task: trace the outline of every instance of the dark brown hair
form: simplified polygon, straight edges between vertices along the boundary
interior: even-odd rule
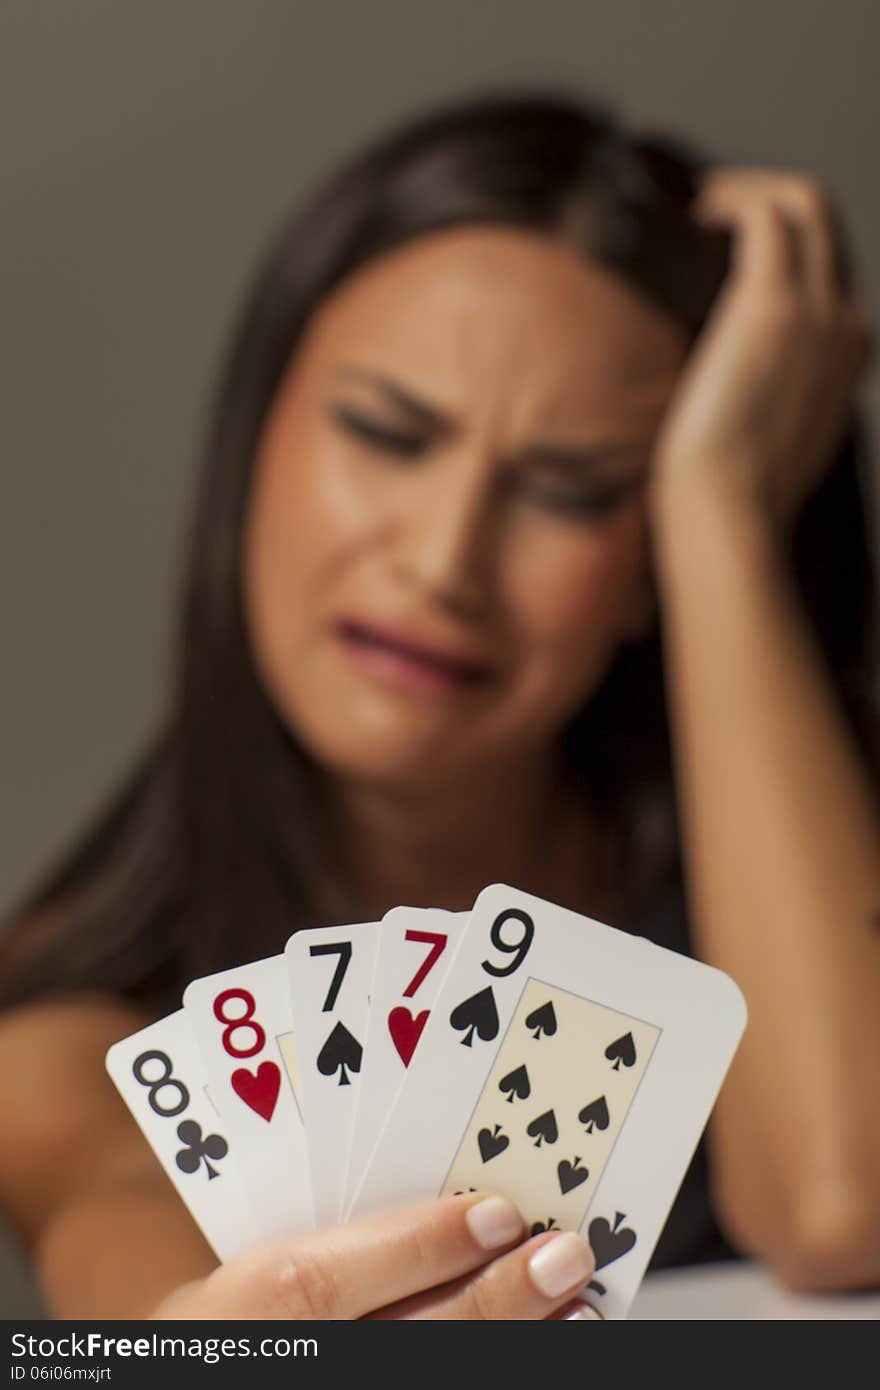
[[[425,116],[377,143],[348,165],[282,228],[254,280],[218,384],[194,524],[171,707],[160,732],[87,836],[14,914],[0,1004],[88,988],[124,995],[158,1011],[178,1006],[182,986],[193,977],[278,950],[297,925],[357,919],[345,862],[321,827],[322,771],[279,718],[256,677],[241,606],[241,538],[256,440],[279,380],[311,314],[330,289],[369,258],[430,230],[466,223],[505,224],[556,237],[579,226],[583,252],[615,270],[684,326],[692,342],[705,320],[729,264],[729,236],[693,222],[688,209],[707,159],[680,142],[626,131],[613,113],[568,97],[530,93],[484,98]],[[665,698],[660,630],[621,650],[601,687],[563,735],[568,768],[622,833],[628,883],[646,897],[679,872],[678,833]],[[864,431],[854,414],[835,461],[802,510],[790,538],[792,567],[849,722],[860,738],[876,634],[875,585],[866,521]]]

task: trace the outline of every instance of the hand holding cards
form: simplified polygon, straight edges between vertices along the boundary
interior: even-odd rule
[[[107,1056],[110,1073],[221,1260],[233,1250],[440,1193],[490,1188],[515,1201],[530,1230],[576,1230],[588,1239],[597,1260],[589,1296],[606,1318],[625,1318],[745,1026],[745,1005],[732,980],[710,967],[501,884],[483,891],[469,915],[399,908],[377,923],[297,932],[282,955],[192,983],[185,994],[186,1062],[202,1072],[187,1081],[188,1094],[199,1097],[197,1152],[211,1118],[215,1152],[224,1144],[240,1175],[234,1202],[206,1201],[205,1184],[221,1187],[201,1156],[190,1175],[179,1164],[181,1137],[161,1129],[179,1119],[161,1069],[144,1082],[147,1033],[116,1045]],[[213,1163],[224,1188],[237,1186],[231,1169]],[[182,1070],[168,1042],[169,1079]],[[163,1099],[167,1119],[150,1107],[150,1097]]]

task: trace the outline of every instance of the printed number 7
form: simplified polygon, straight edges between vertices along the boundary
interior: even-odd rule
[[[445,949],[448,938],[445,934],[408,930],[405,934],[405,939],[430,945],[430,951],[407,987],[403,992],[403,997],[413,997],[418,989]]]
[[[310,947],[310,955],[314,957],[335,954],[339,954],[339,960],[333,975],[325,1001],[322,1007],[322,1012],[332,1011],[352,956],[352,947],[351,942],[342,942]]]

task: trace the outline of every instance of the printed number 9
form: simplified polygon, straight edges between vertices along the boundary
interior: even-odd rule
[[[518,909],[508,909],[497,916],[491,927],[490,938],[493,946],[499,951],[514,958],[506,965],[498,967],[493,965],[487,960],[482,961],[482,968],[491,975],[497,977],[505,977],[514,973],[523,962],[530,948],[534,935],[534,923],[528,914]],[[502,927],[509,920],[515,920],[522,924],[522,933],[517,941],[507,943],[502,936]]]
[[[172,1076],[173,1065],[170,1058],[164,1051],[152,1050],[140,1054],[135,1060],[132,1067],[133,1074],[137,1082],[148,1089],[148,1103],[155,1113],[166,1118],[174,1117],[186,1109],[190,1101],[190,1095],[185,1085]],[[170,1107],[162,1107],[157,1098],[159,1093],[166,1088],[177,1090],[178,1102]],[[158,1062],[163,1068],[162,1075],[152,1081],[144,1075],[143,1068],[148,1062]]]

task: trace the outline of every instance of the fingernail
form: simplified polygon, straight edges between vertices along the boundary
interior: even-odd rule
[[[564,1232],[542,1245],[531,1258],[528,1265],[530,1276],[541,1293],[550,1298],[555,1298],[566,1291],[586,1283],[594,1269],[594,1259],[589,1246],[573,1232]]]
[[[593,1307],[589,1304],[584,1302],[567,1314],[563,1320],[604,1320],[601,1314]]]
[[[465,1219],[471,1233],[479,1245],[485,1249],[493,1249],[510,1243],[523,1233],[523,1219],[514,1204],[504,1197],[493,1195],[470,1207],[466,1214]]]

